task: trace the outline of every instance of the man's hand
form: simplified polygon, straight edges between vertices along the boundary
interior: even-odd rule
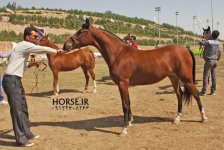
[[[57,54],[60,54],[64,52],[62,49],[57,49]]]

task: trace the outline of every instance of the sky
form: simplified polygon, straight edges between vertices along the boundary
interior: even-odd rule
[[[36,0],[1,0],[0,6],[4,6],[11,2],[15,2],[23,7],[31,8],[33,6],[37,8],[42,8],[40,7],[49,8],[76,9],[86,11],[97,12],[101,12],[110,11],[114,13],[130,17],[136,17],[158,22],[158,12],[155,11],[155,7],[159,7],[162,9],[159,13],[159,20],[160,24],[167,23],[176,26],[181,27],[189,31],[194,31],[198,34],[202,34],[202,27],[207,28],[208,24],[214,30],[220,30],[220,38],[224,40],[224,0],[84,0]],[[196,15],[198,19],[193,20],[193,16]],[[179,12],[178,16],[175,15],[175,12]],[[212,21],[212,13],[213,15],[213,24]],[[193,21],[195,24],[193,27]]]

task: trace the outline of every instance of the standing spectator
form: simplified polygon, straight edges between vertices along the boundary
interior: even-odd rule
[[[45,52],[50,53],[54,53],[61,52],[61,50],[56,50],[48,47],[40,46],[34,44],[32,43],[36,43],[37,39],[37,32],[33,29],[31,27],[27,27],[24,31],[24,41],[18,43],[12,50],[8,61],[7,66],[4,77],[3,78],[3,87],[8,99],[14,132],[16,140],[16,144],[19,146],[30,147],[34,145],[34,143],[29,142],[30,139],[34,139],[39,137],[39,135],[36,136],[31,132],[30,127],[29,117],[25,93],[21,80],[24,74],[25,69],[28,58],[30,53],[41,53]]]
[[[9,103],[5,100],[4,99],[3,95],[2,94],[2,75],[0,71],[0,105],[8,104]],[[8,58],[10,54],[10,50],[9,52],[5,53],[0,52],[0,58]]]
[[[212,84],[211,88],[211,92],[210,95],[215,95],[216,87],[216,72],[217,62],[219,58],[219,43],[217,40],[217,39],[219,35],[219,31],[215,30],[214,30],[208,39],[203,42],[204,48],[203,58],[205,59],[204,69],[203,76],[203,87],[201,91],[201,96],[206,96],[206,91],[208,84],[208,80],[210,72],[211,72]]]
[[[131,45],[137,48],[138,50],[139,48],[139,47],[136,41],[136,37],[135,36],[131,36]]]

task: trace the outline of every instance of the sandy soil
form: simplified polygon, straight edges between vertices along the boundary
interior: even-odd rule
[[[66,72],[60,73],[60,87],[61,91],[59,98],[70,98],[88,99],[89,108],[86,110],[56,110],[55,106],[51,98],[52,90],[52,74],[49,68],[44,72],[40,72],[38,76],[39,77],[38,92],[35,88],[32,94],[31,90],[35,83],[34,68],[28,69],[24,75],[23,82],[27,95],[27,99],[31,124],[31,128],[34,134],[38,134],[42,137],[34,141],[35,145],[31,149],[40,150],[83,149],[100,150],[98,149],[109,150],[127,149],[148,150],[155,149],[190,150],[219,150],[224,149],[224,108],[223,91],[224,79],[224,57],[219,63],[217,74],[218,87],[216,96],[211,96],[201,97],[201,100],[207,114],[209,121],[203,124],[200,121],[200,114],[196,103],[194,100],[190,106],[185,105],[181,123],[177,125],[171,123],[177,111],[177,100],[172,88],[169,80],[167,79],[152,85],[129,87],[132,111],[134,115],[134,122],[133,127],[129,129],[129,134],[125,137],[119,137],[118,134],[122,130],[123,116],[121,102],[117,86],[111,80],[108,74],[108,68],[102,58],[96,58],[96,64],[95,69],[98,88],[96,93],[82,93],[84,86],[84,76],[80,68],[71,72]],[[21,149],[16,147],[13,133],[11,120],[9,112],[9,106],[0,105],[0,149],[8,150]],[[200,91],[202,84],[203,60],[197,56],[197,87]],[[89,90],[93,90],[93,84],[91,80]]]

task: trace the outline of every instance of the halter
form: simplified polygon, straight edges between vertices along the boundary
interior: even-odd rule
[[[47,67],[47,65],[44,61],[44,59],[40,60],[36,60],[35,57],[35,55],[31,55],[31,59],[32,58],[29,62],[28,60],[28,64],[27,67],[30,68],[34,66],[36,67],[34,71],[35,80],[35,84],[31,90],[31,94],[35,88],[36,89],[38,93],[38,76],[40,71],[43,72]],[[45,71],[44,73],[44,78],[45,76]]]
[[[71,36],[70,38],[73,42],[72,41],[72,45],[71,49],[76,48],[77,45],[81,43],[82,42],[80,42],[77,40],[73,38],[75,37]]]

